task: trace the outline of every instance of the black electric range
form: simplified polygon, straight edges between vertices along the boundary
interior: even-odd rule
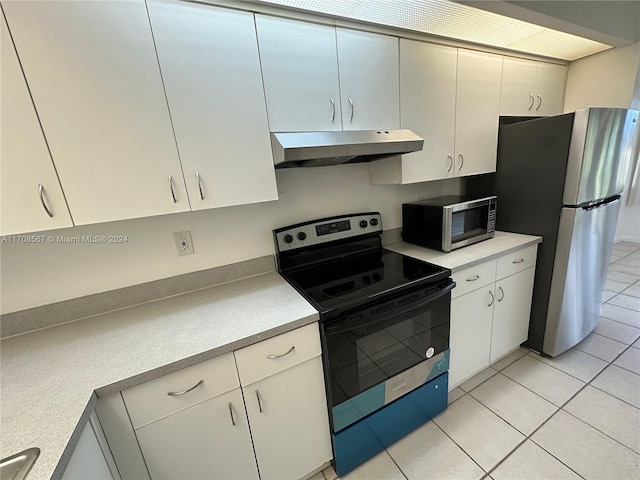
[[[273,230],[279,273],[317,309],[320,315],[319,325],[336,471],[341,476],[445,409],[447,404],[451,291],[455,286],[448,269],[384,249],[381,244],[382,220],[379,212],[367,212],[320,219]]]

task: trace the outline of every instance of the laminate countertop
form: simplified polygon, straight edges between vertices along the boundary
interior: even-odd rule
[[[318,312],[274,271],[220,285],[155,301],[4,339],[0,343],[1,410],[0,456],[6,457],[31,447],[41,448],[40,454],[27,480],[42,480],[61,477],[82,430],[99,396],[104,396],[311,323],[318,321]],[[388,249],[449,268],[456,271],[542,241],[541,237],[497,232],[495,237],[450,253],[444,253],[401,242],[384,245]]]
[[[436,264],[449,269],[454,273],[461,270],[475,265],[507,254],[522,248],[542,242],[542,237],[513,233],[497,231],[494,237],[466,247],[458,249],[448,253],[430,249],[401,241],[387,244],[385,248],[417,259]]]
[[[0,452],[3,458],[31,447],[40,447],[41,452],[27,480],[42,480],[61,477],[81,432],[99,396],[103,396],[317,321],[318,312],[275,272],[272,272],[148,303],[5,339],[0,344],[1,412]]]

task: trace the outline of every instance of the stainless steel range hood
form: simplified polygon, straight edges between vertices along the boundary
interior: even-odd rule
[[[272,133],[271,137],[275,168],[324,166],[351,163],[365,162],[395,155],[422,150],[424,141],[409,129],[396,130],[295,132]]]

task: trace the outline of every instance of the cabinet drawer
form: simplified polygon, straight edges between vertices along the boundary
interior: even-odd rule
[[[122,391],[122,394],[134,428],[136,429],[181,410],[238,387],[239,383],[233,353],[229,353],[186,368]],[[178,393],[172,396],[168,393]]]
[[[537,249],[537,245],[533,245],[526,248],[518,250],[501,257],[497,261],[497,271],[496,278],[501,279],[526,269],[535,265],[536,263]]]
[[[496,276],[496,260],[491,260],[460,271],[452,274],[452,278],[456,282],[456,286],[452,292],[452,298],[456,298],[460,296],[484,286],[495,282]]]
[[[319,337],[318,324],[314,323],[244,348],[234,352],[242,385],[247,385],[319,355],[321,351]]]

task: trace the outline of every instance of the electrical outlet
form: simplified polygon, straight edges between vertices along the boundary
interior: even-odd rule
[[[174,232],[174,237],[178,255],[180,256],[193,254],[194,250],[190,231],[185,231],[181,232]]]

